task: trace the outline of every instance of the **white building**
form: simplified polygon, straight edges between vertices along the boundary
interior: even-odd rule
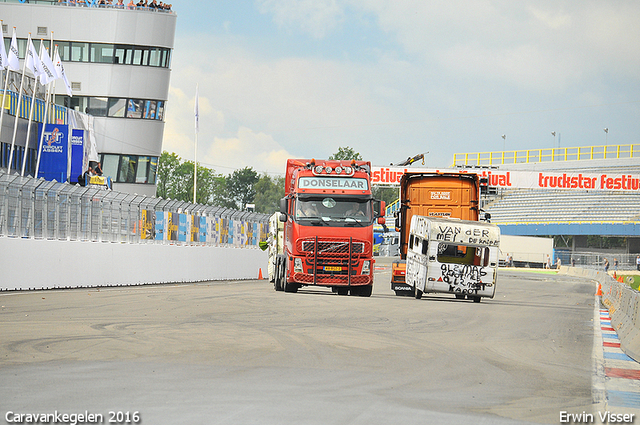
[[[56,103],[94,116],[94,135],[104,174],[112,177],[114,190],[155,196],[157,166],[162,147],[165,114],[170,80],[170,68],[177,16],[174,11],[156,9],[120,7],[113,5],[92,5],[92,0],[86,0],[82,5],[65,1],[33,0],[24,3],[19,0],[6,0],[0,4],[0,19],[7,49],[15,26],[19,43],[21,66],[27,47],[27,39],[30,32],[37,50],[41,39],[48,43],[52,32],[73,91],[73,97],[67,96],[64,83],[56,83]],[[15,117],[5,111],[0,139],[0,168],[7,168]],[[19,157],[24,151],[28,121],[20,119],[15,145]],[[33,174],[37,141],[32,134],[27,147],[27,174]],[[33,127],[31,133],[38,133]]]

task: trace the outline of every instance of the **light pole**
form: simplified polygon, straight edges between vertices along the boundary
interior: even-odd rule
[[[555,149],[556,144],[555,146],[555,141],[556,133],[557,132],[553,131],[551,133],[554,138],[553,146]]]
[[[503,151],[507,150],[506,149],[506,136],[504,133],[501,137],[503,138]]]
[[[608,144],[608,134],[609,130],[608,128],[604,128],[604,131],[606,134],[605,144]]]

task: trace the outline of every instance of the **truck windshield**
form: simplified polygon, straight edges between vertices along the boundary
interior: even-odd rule
[[[366,199],[341,198],[337,197],[318,197],[316,198],[310,198],[298,199],[296,203],[295,216],[297,221],[304,225],[307,222],[316,222],[320,221],[328,224],[349,225],[369,225],[372,221],[372,212],[371,201]]]

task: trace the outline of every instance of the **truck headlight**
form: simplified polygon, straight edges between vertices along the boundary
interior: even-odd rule
[[[367,260],[363,262],[362,270],[362,274],[365,275],[369,275],[370,273],[370,261]]]
[[[294,261],[294,272],[301,273],[303,272],[302,259],[300,258],[295,258]]]

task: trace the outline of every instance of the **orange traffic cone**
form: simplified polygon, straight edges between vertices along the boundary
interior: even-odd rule
[[[596,296],[601,296],[603,295],[601,287],[601,285],[599,282],[597,289]]]
[[[614,271],[613,276],[614,279],[617,280],[617,276],[616,271]]]
[[[261,268],[259,269],[258,280],[263,280],[263,277]]]

